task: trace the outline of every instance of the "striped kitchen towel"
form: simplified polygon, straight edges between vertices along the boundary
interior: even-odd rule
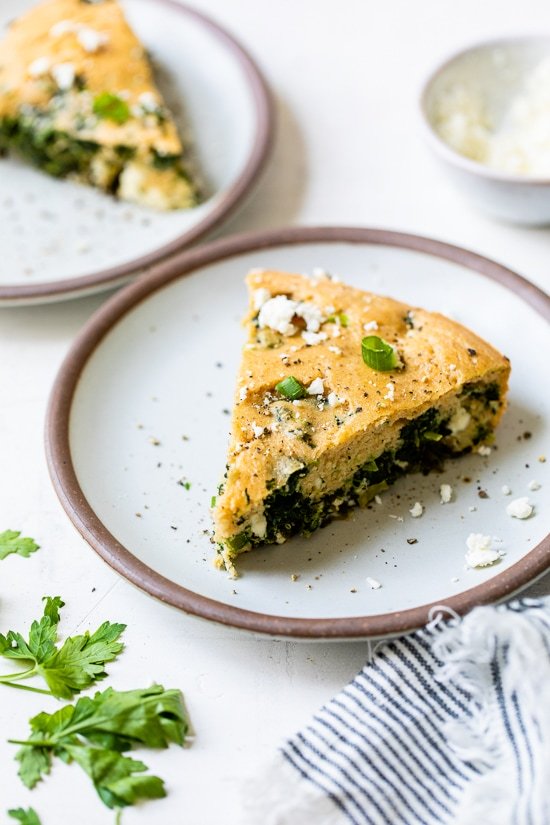
[[[500,607],[478,607],[463,619],[441,620],[446,609],[442,606],[425,629],[380,645],[354,680],[314,716],[310,724],[286,742],[272,765],[247,788],[245,821],[251,825],[462,825],[550,825],[550,600],[523,599]]]

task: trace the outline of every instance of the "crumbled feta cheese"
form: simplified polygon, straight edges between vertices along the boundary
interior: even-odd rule
[[[531,480],[528,485],[528,489],[531,491],[537,491],[541,488],[541,484],[535,480]]]
[[[527,497],[521,497],[511,502],[506,506],[506,511],[509,516],[519,519],[525,519],[531,516],[534,508],[529,502]]]
[[[490,446],[482,445],[478,447],[477,451],[479,455],[486,457],[490,455],[491,454],[491,450]]]
[[[263,287],[257,289],[253,291],[252,296],[253,302],[253,306],[256,311],[260,310],[263,305],[272,297],[268,289]]]
[[[466,540],[468,551],[465,555],[465,559],[467,566],[474,568],[488,566],[494,563],[500,559],[500,555],[498,551],[492,548],[492,541],[491,537],[480,534],[471,533]]]
[[[259,438],[263,435],[265,431],[265,427],[261,426],[259,426],[254,422],[251,424],[254,435],[255,438]]]
[[[158,100],[152,92],[148,91],[149,92],[144,92],[139,95],[138,100],[143,109],[149,112],[154,112],[158,110],[160,105]]]
[[[307,388],[308,395],[323,395],[324,391],[324,383],[322,378],[315,378]]]
[[[390,514],[389,517],[390,518],[399,522],[403,522],[404,521],[403,517],[394,514]]]
[[[376,320],[371,320],[363,325],[363,327],[366,332],[379,330],[378,329],[378,324]]]
[[[455,82],[447,85],[444,94],[438,95],[437,104],[433,113],[436,131],[445,142],[460,154],[494,169],[522,176],[547,177],[550,170],[548,132],[548,93],[550,73],[550,60],[547,56],[533,62],[522,78],[518,70],[515,55],[503,56],[502,51],[493,50],[499,64],[497,71],[503,77],[515,77],[522,81],[509,85],[509,93],[498,110],[494,107],[491,95],[486,95],[472,83]]]
[[[49,71],[51,63],[50,59],[47,57],[39,57],[30,63],[27,69],[28,75],[32,77],[39,77],[45,74]]]
[[[291,322],[296,313],[298,303],[282,295],[279,295],[275,297],[267,300],[262,306],[259,313],[258,322],[261,329],[267,327],[277,331],[284,335],[293,335],[296,331],[296,326]]]
[[[296,314],[304,319],[306,326],[308,332],[317,332],[325,319],[322,311],[315,305],[312,302],[299,302]]]
[[[239,399],[241,402],[245,400],[248,392],[247,387],[244,386],[240,388],[239,395]]]
[[[451,362],[448,366],[449,371],[453,372],[457,370],[456,364],[452,363]]]
[[[340,326],[337,324],[333,326],[332,331],[332,336],[333,338],[337,338],[341,336],[341,331]]]
[[[341,348],[336,346],[328,346],[328,350],[334,353],[335,354],[340,355],[342,352]]]
[[[422,516],[424,508],[420,502],[416,502],[413,506],[409,511],[412,517],[415,518]]]
[[[372,589],[376,590],[381,588],[382,587],[381,583],[377,580],[373,578],[368,576],[367,578],[366,576],[366,582],[369,586]]]
[[[59,21],[51,27],[49,31],[49,35],[55,38],[62,36],[67,33],[74,32],[78,25],[71,20],[65,19],[60,21]]]
[[[103,33],[101,33],[92,28],[74,22],[70,20],[61,20],[50,28],[49,35],[56,38],[69,33],[75,33],[78,41],[87,53],[95,53],[104,45],[108,42],[108,37]]]
[[[452,486],[446,483],[440,485],[440,498],[442,505],[450,502],[452,498]]]
[[[455,583],[459,582],[459,578],[458,577],[454,577],[451,579],[451,583]]]
[[[289,358],[288,354],[286,353],[281,353],[279,356],[282,361],[288,360]]]
[[[475,506],[469,506],[469,512],[475,512],[477,511],[477,507]]]
[[[304,319],[308,332],[318,332],[320,326],[324,319],[321,310],[310,302],[300,302],[292,300],[283,295],[278,295],[266,301],[261,307],[258,319],[260,328],[268,327],[285,335],[294,335],[297,327],[291,322],[295,315]]]
[[[387,392],[384,396],[384,399],[392,401],[394,401],[395,393],[395,385],[393,382],[389,382],[386,384]]]
[[[327,334],[324,332],[311,332],[305,331],[301,333],[303,339],[307,345],[312,346],[322,341],[327,339]]]
[[[446,426],[450,431],[452,435],[454,435],[465,430],[469,423],[471,418],[470,414],[464,407],[459,407],[451,417]]]
[[[252,515],[250,519],[250,526],[251,530],[254,534],[260,538],[264,538],[266,534],[267,528],[267,521],[265,516],[262,511],[262,513],[257,513]]]
[[[86,26],[80,26],[76,35],[79,43],[87,53],[94,53],[100,50],[108,42],[108,38],[105,34]]]
[[[339,398],[335,392],[331,392],[327,397],[327,400],[330,407],[334,407],[342,403],[341,399]]]
[[[503,485],[501,489],[502,494],[506,496],[510,495],[512,491],[508,485]]]
[[[379,495],[375,495],[374,498],[375,503],[379,505],[383,504],[382,503],[382,499]]]
[[[326,270],[320,267],[315,267],[312,271],[312,277],[315,279],[328,279],[328,274]]]
[[[60,63],[53,66],[51,70],[51,74],[59,89],[64,90],[68,90],[73,86],[75,78],[75,69],[74,64],[68,62],[64,63]]]

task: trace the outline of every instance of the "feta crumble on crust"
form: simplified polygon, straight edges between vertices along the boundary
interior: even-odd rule
[[[307,388],[308,395],[323,395],[324,391],[324,383],[322,378],[315,378]]]
[[[298,329],[292,321],[295,316],[301,318],[306,322],[306,331],[316,333],[325,319],[321,310],[314,304],[308,301],[297,301],[290,299],[284,295],[277,295],[264,303],[261,307],[258,319],[260,328],[268,327],[284,335],[293,335]]]

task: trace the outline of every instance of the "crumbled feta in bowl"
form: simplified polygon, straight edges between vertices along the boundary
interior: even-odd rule
[[[550,37],[505,37],[466,49],[443,63],[429,78],[421,94],[420,106],[430,145],[452,174],[454,182],[473,198],[481,209],[503,220],[529,225],[550,224]]]

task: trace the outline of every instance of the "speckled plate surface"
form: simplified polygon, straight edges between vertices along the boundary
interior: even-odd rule
[[[497,264],[463,250],[423,238],[376,230],[340,229],[294,229],[229,238],[189,252],[114,296],[89,322],[69,354],[52,392],[47,425],[47,452],[52,480],[69,517],[96,551],[121,574],[151,594],[188,612],[246,629],[277,635],[326,639],[376,637],[422,626],[434,604],[445,604],[460,612],[514,593],[545,571],[550,561],[550,396],[546,390],[550,382],[550,299],[532,285]],[[382,496],[382,501],[305,539],[295,538],[282,546],[255,551],[241,558],[242,577],[234,582],[213,567],[209,502],[224,469],[230,410],[243,335],[239,321],[247,304],[243,276],[253,266],[308,272],[321,266],[349,283],[450,315],[488,339],[512,359],[510,405],[490,456],[472,455],[449,463],[444,473],[404,478]],[[465,569],[466,538],[472,531],[495,536],[505,554],[499,563],[484,569]],[[505,514],[510,499],[527,495],[535,506],[534,516],[522,522]],[[453,500],[440,504],[439,484],[452,484]],[[412,518],[408,510],[418,500],[426,507],[422,518]],[[371,590],[366,577],[377,579],[382,587]],[[535,492],[527,488],[533,479],[543,485]],[[511,488],[512,498],[502,494],[503,484]]]
[[[239,45],[213,22],[174,0],[121,0],[130,23],[149,51],[155,65],[158,84],[176,118],[182,134],[190,133],[198,167],[210,193],[205,202],[195,209],[163,213],[120,202],[93,189],[67,181],[58,181],[11,157],[0,159],[0,305],[57,300],[113,287],[187,245],[218,225],[243,199],[259,175],[269,151],[273,122],[270,96],[258,69]],[[0,5],[0,34],[9,21],[34,4],[34,0],[4,0]]]

